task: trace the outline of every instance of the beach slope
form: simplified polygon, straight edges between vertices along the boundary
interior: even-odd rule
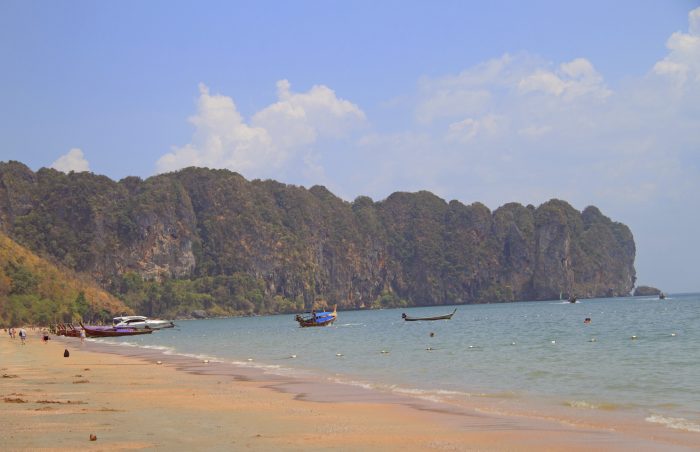
[[[506,419],[475,413],[472,417],[388,403],[327,403],[304,400],[303,395],[272,390],[260,382],[243,380],[224,374],[205,374],[178,370],[178,364],[92,351],[90,342],[81,345],[79,339],[53,340],[43,344],[33,332],[25,345],[6,336],[0,342],[0,445],[3,450],[115,450],[138,449],[209,450],[505,450],[593,450],[602,448],[646,450],[654,449],[600,430],[571,428],[552,422],[532,422],[520,419]],[[63,357],[65,347],[71,352],[68,358]]]

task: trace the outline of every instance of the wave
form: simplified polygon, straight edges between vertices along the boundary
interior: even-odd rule
[[[147,345],[139,344],[131,342],[116,342],[108,340],[97,338],[90,338],[87,340],[94,342],[111,346],[119,347],[123,347],[138,348],[144,349],[161,351],[166,354],[169,352],[175,352],[175,349],[172,347],[157,345]]]
[[[516,399],[520,396],[512,392],[484,393],[474,393],[462,391],[441,389],[425,389],[389,384],[375,383],[354,379],[350,379],[337,376],[328,379],[333,383],[357,387],[368,390],[376,391],[414,398],[439,403],[463,400],[472,398],[507,399]]]
[[[700,433],[700,425],[683,418],[679,418],[669,417],[657,414],[653,414],[645,419],[647,422],[659,424],[663,425],[669,428],[691,432]]]
[[[583,400],[573,400],[564,402],[564,405],[572,408],[583,409],[596,410],[613,411],[622,407],[618,404],[612,403],[596,403],[590,402]]]

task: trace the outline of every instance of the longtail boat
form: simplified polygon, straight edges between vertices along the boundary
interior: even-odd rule
[[[425,321],[444,320],[448,320],[452,318],[452,317],[455,313],[457,309],[455,308],[453,312],[449,314],[440,316],[430,317],[411,317],[407,315],[404,313],[402,313],[402,318],[406,321]]]
[[[312,311],[311,313],[303,315],[297,314],[294,319],[299,323],[300,327],[314,327],[331,325],[336,320],[337,316],[337,305],[332,312],[328,311],[319,311],[321,312]]]
[[[72,324],[55,324],[55,334],[59,336],[74,337],[80,337],[80,329],[76,329]]]
[[[87,337],[110,337],[127,336],[145,334],[150,334],[154,331],[150,329],[116,328],[109,326],[86,326],[81,323],[80,324],[85,331]]]

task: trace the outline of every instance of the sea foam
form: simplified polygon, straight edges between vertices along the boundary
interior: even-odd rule
[[[647,422],[659,424],[663,425],[669,428],[691,432],[700,433],[700,425],[683,418],[678,418],[665,416],[656,414],[653,414],[645,419]]]

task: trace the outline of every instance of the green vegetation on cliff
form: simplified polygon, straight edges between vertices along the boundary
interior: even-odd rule
[[[86,276],[80,276],[65,268],[60,268],[17,244],[0,232],[0,327],[16,326],[29,324],[44,325],[60,322],[70,322],[82,319],[90,321],[99,320],[108,320],[115,314],[130,311],[127,307],[115,297],[105,292]]]
[[[49,255],[71,269],[88,274],[135,310],[149,315],[184,316],[195,310],[214,315],[291,312],[326,303],[344,308],[406,306],[546,299],[571,294],[581,297],[627,295],[635,284],[634,242],[629,228],[606,217],[594,206],[579,212],[562,200],[551,200],[538,207],[509,203],[492,212],[481,203],[465,205],[455,200],[447,202],[428,192],[395,193],[379,203],[361,195],[350,204],[320,186],[305,188],[267,180],[248,181],[232,171],[191,168],[142,180],[131,176],[118,182],[89,173],[64,173],[44,168],[35,173],[19,162],[0,163],[0,229],[31,250]]]

